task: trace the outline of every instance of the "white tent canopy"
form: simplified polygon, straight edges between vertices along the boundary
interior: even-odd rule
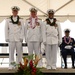
[[[7,17],[11,15],[11,8],[12,6],[16,6],[20,7],[20,10],[19,15],[23,17],[25,19],[28,17],[30,12],[29,13],[29,9],[33,6],[37,8],[38,9],[38,13],[39,17],[41,17],[43,19],[47,18],[46,17],[46,13],[47,9],[52,9],[56,10],[55,17],[56,17],[59,19],[57,20],[64,21],[67,19],[69,19],[71,21],[75,21],[75,8],[74,10],[75,4],[75,0],[0,0],[0,10],[1,8],[0,15],[0,22]]]

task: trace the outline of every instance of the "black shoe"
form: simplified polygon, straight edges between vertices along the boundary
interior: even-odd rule
[[[74,65],[72,68],[75,69]]]
[[[65,69],[67,69],[66,65],[64,68]]]

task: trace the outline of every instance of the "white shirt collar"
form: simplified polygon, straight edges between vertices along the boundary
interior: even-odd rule
[[[49,18],[49,19],[52,23],[53,21],[54,20]]]
[[[13,20],[16,21],[17,19],[17,15],[15,18],[13,15]]]

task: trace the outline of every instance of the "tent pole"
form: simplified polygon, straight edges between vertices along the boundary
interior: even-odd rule
[[[26,0],[22,0],[25,2],[33,7],[34,7],[44,14],[45,15],[47,16],[47,14],[37,7],[32,4]]]
[[[69,1],[60,7],[54,12],[56,12],[63,8],[69,4],[73,1],[75,0],[71,0]]]

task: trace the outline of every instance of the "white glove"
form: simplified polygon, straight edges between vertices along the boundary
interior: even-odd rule
[[[46,41],[44,39],[43,44],[46,45]]]
[[[69,45],[64,47],[66,48],[64,49],[71,49],[73,47]]]
[[[58,46],[60,46],[61,42],[58,42]]]
[[[42,42],[41,44],[41,53],[44,54],[45,52],[45,46]]]
[[[28,43],[27,39],[25,39],[25,42]]]
[[[9,42],[9,39],[6,39],[6,42]]]
[[[46,45],[46,42],[43,42],[44,45]]]
[[[20,39],[21,42],[23,42],[23,39]]]

